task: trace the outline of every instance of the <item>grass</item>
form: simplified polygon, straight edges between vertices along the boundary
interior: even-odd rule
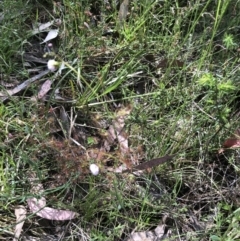
[[[131,1],[125,22],[119,19],[119,6],[108,5],[102,1],[80,1],[66,0],[61,2],[15,1],[7,0],[0,4],[0,11],[5,16],[0,22],[2,37],[0,41],[0,54],[1,92],[16,80],[20,83],[33,76],[29,69],[37,68],[39,72],[47,66],[24,60],[24,53],[41,58],[46,54],[46,59],[53,58],[66,65],[60,76],[53,73],[0,104],[0,169],[1,203],[0,233],[5,240],[13,236],[15,223],[14,210],[17,205],[26,205],[26,199],[33,196],[28,172],[35,172],[43,187],[48,206],[76,211],[80,216],[69,222],[53,222],[41,219],[29,212],[23,228],[23,236],[45,237],[49,238],[56,234],[60,240],[125,240],[133,232],[152,230],[162,221],[173,234],[164,240],[239,240],[238,228],[239,222],[239,150],[227,150],[222,154],[217,154],[224,142],[238,128],[239,74],[239,58],[238,54],[239,20],[236,15],[240,7],[238,2],[205,0],[187,4],[183,1]],[[112,144],[109,151],[104,151],[102,159],[89,153],[99,153],[107,130],[116,117],[117,110],[132,105],[132,110],[125,121],[125,127],[131,149],[130,159],[144,161],[169,154],[175,154],[174,160],[141,175],[114,173],[109,169],[127,162],[122,156],[116,143]],[[44,22],[60,19],[60,24],[55,24],[59,29],[59,36],[53,40],[54,53],[44,53],[42,42],[47,33],[32,34],[32,24]],[[31,97],[37,95],[42,82],[47,79],[52,80],[52,89],[45,101],[33,101]],[[90,163],[98,162],[102,173],[94,177],[87,171]],[[71,138],[79,143],[80,147],[69,140],[69,127],[73,122],[75,127]],[[62,99],[56,98],[58,92]],[[59,232],[61,226],[65,231]]]

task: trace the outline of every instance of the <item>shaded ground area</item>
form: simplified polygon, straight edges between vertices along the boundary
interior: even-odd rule
[[[0,235],[3,240],[17,239],[24,240],[117,240],[135,241],[156,240],[240,240],[238,231],[240,215],[239,202],[239,90],[239,52],[237,40],[239,36],[239,20],[237,16],[239,4],[232,1],[197,1],[193,4],[182,1],[69,1],[30,1],[26,3],[7,0],[0,3],[0,24],[2,36],[0,43],[0,81],[1,86],[0,125],[0,176],[1,188]],[[55,60],[53,69],[46,70],[50,60]],[[19,210],[24,210],[16,222]]]

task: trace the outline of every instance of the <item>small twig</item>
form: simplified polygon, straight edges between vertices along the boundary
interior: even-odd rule
[[[196,106],[194,107],[196,107],[203,113],[213,120],[215,120],[217,119],[213,117],[207,113],[195,102],[192,103]]]
[[[86,151],[86,148],[74,139],[71,137],[72,132],[74,128],[75,123],[77,116],[76,114],[73,119],[73,109],[71,108],[70,124],[69,131],[68,130],[69,134],[68,139],[72,141],[77,145],[81,147],[82,149]]]
[[[70,140],[76,144],[76,145],[80,147],[85,151],[87,151],[87,149],[82,145],[74,139],[71,137],[68,139]],[[87,154],[87,153],[86,152],[86,154]]]
[[[74,127],[77,116],[76,114],[74,118],[73,117],[73,108],[71,108],[70,122],[69,133],[69,134],[68,138],[70,138]]]

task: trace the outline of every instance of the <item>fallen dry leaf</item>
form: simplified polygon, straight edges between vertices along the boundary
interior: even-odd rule
[[[147,231],[137,232],[132,233],[129,238],[128,238],[124,241],[150,241],[165,240],[166,237],[169,237],[170,233],[170,231],[167,231],[165,234],[165,225],[163,224],[156,226],[155,230],[151,231]]]
[[[128,13],[129,4],[129,0],[125,0],[121,3],[118,15],[118,17],[120,21],[121,22],[125,21]]]
[[[118,111],[115,119],[113,122],[113,126],[115,130],[117,139],[120,146],[120,148],[121,154],[125,155],[129,153],[128,141],[126,132],[124,130],[126,117],[127,118],[131,112],[132,108],[130,105]]]
[[[43,196],[39,199],[33,197],[27,199],[27,203],[29,208],[31,212],[36,214],[36,215],[46,219],[53,220],[57,220],[59,221],[70,220],[75,218],[79,215],[75,212],[74,212],[66,210],[62,210],[46,207],[46,200]],[[42,194],[44,191],[43,185],[40,183],[36,175],[37,174],[33,172],[29,172],[28,174],[28,178],[32,187],[31,188],[31,192],[33,193]]]
[[[125,240],[128,241],[155,241],[157,237],[155,235],[152,231],[147,231],[143,232],[136,232],[131,235],[129,239]]]
[[[42,99],[48,92],[51,88],[52,81],[50,80],[46,80],[42,85],[40,90],[38,94],[38,99]]]
[[[59,30],[57,29],[53,29],[49,31],[46,37],[43,42],[40,43],[45,43],[57,37],[59,32]]]
[[[69,138],[70,136],[69,137],[70,123],[69,118],[66,112],[64,107],[62,106],[61,105],[60,111],[60,115],[58,119],[59,125],[60,125],[63,132],[65,136],[65,138]]]
[[[171,160],[174,156],[175,155],[168,156],[170,155],[166,155],[166,156],[154,159],[153,159],[149,161],[144,162],[132,168],[134,169],[130,170],[126,170],[122,172],[137,171],[144,170],[155,167],[166,162],[166,161]]]
[[[15,209],[16,223],[14,235],[13,241],[17,241],[19,238],[21,234],[23,225],[26,217],[26,212],[27,214],[25,207],[23,206],[19,206]]]
[[[59,20],[54,20],[50,21],[46,23],[36,23],[34,27],[33,26],[32,34],[35,35],[40,33],[44,31],[47,31],[49,28],[50,27]]]
[[[78,215],[77,213],[70,211],[66,210],[52,209],[54,208],[45,207],[46,203],[46,199],[43,197],[39,199],[35,198],[28,198],[27,201],[29,208],[31,212],[36,214],[36,215],[49,220],[56,220],[60,221],[69,220],[76,218]]]
[[[123,156],[129,154],[128,140],[126,132],[124,130],[126,117],[127,118],[131,112],[132,108],[129,104],[129,106],[122,108],[116,113],[116,116],[113,121],[111,126],[109,128],[107,135],[107,140],[105,140],[104,145],[105,149],[109,151],[110,147],[116,139],[118,140],[120,151]]]
[[[22,57],[24,61],[30,63],[35,62],[33,63],[47,64],[47,60],[43,58],[39,57],[36,57],[31,54],[25,53],[23,53]],[[28,63],[25,63],[25,67],[26,65]],[[29,66],[31,66],[30,64]]]
[[[0,94],[0,100],[4,101],[8,99],[11,96],[23,90],[24,89],[25,89],[31,84],[38,80],[49,73],[50,71],[48,70],[46,70],[33,77],[25,81],[14,88],[10,90],[1,91]]]
[[[128,136],[124,129],[125,125],[125,121],[131,112],[133,106],[129,105],[120,109],[116,112],[115,117],[112,122],[112,125],[110,125],[105,137],[104,145],[103,146],[102,151],[109,152],[115,141],[117,141],[119,149],[116,151],[115,155],[117,154],[119,160],[123,163],[129,168],[131,168],[133,163],[132,163],[130,155],[131,150],[130,149],[128,145]]]

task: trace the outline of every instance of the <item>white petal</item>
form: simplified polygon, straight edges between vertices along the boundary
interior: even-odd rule
[[[90,166],[90,170],[93,175],[95,176],[99,174],[99,167],[95,164],[91,164]]]
[[[56,71],[57,67],[58,67],[59,63],[53,59],[49,60],[48,61],[47,66],[49,70],[54,71]]]

